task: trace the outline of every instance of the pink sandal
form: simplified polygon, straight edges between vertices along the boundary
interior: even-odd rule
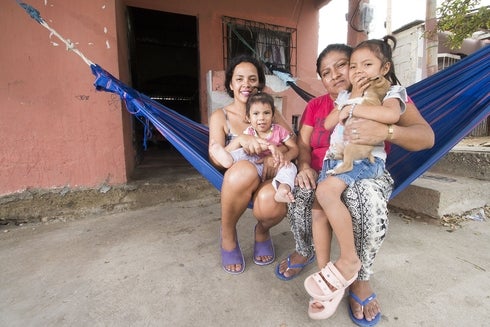
[[[335,298],[342,297],[346,288],[356,280],[358,275],[357,272],[350,280],[346,280],[332,262],[329,262],[321,271],[311,275],[305,279],[304,286],[309,295],[315,300],[324,301],[329,301]],[[336,289],[333,292],[330,287],[330,286]]]
[[[342,294],[334,298],[329,301],[322,301],[313,299],[310,299],[308,309],[308,314],[311,319],[319,320],[322,319],[327,319],[333,316],[341,301],[343,297],[344,293],[343,291]],[[312,308],[312,305],[316,303],[320,303],[323,307],[323,309]]]
[[[332,262],[329,262],[321,271],[313,274],[306,278],[304,284],[306,290],[312,298],[309,302],[308,313],[309,317],[313,319],[326,319],[331,317],[335,312],[344,295],[346,288],[350,285],[357,279],[358,273],[356,273],[351,279],[346,280]],[[314,311],[315,309],[311,307],[315,303],[319,303],[324,307],[319,311]],[[331,286],[336,289],[333,292],[329,286]]]

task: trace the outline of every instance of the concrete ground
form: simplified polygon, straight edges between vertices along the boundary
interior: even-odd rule
[[[255,265],[252,260],[254,219],[248,209],[239,223],[239,240],[246,259],[246,271],[237,276],[227,274],[221,269],[219,251],[219,194],[179,157],[154,157],[148,154],[136,175],[136,191],[131,190],[112,206],[101,204],[93,209],[66,213],[68,206],[51,207],[51,214],[57,219],[42,219],[17,226],[13,223],[0,224],[0,326],[279,326],[353,326],[348,316],[346,297],[342,302],[335,316],[327,321],[312,321],[307,315],[308,296],[303,286],[304,279],[318,269],[311,264],[298,278],[288,282],[280,280],[274,275],[275,266],[294,249],[294,243],[286,219],[272,230],[277,257],[273,265],[262,267]],[[445,227],[437,220],[427,221],[391,213],[389,233],[376,261],[372,282],[383,310],[381,326],[490,326],[490,225],[490,213],[487,208],[485,221],[455,219],[446,221]],[[32,202],[25,202],[26,212],[40,207]],[[97,195],[107,203],[108,193]],[[105,207],[114,208],[112,212],[103,211]],[[88,197],[78,195],[81,203]],[[339,254],[335,246],[334,259]]]
[[[298,278],[288,282],[275,278],[274,271],[276,264],[294,248],[293,240],[286,219],[272,230],[277,257],[273,265],[259,267],[252,262],[254,220],[249,209],[239,222],[239,240],[246,259],[246,271],[236,276],[225,273],[221,268],[218,241],[220,206],[215,196],[202,199],[169,203],[126,212],[101,215],[65,222],[26,225],[18,227],[0,226],[0,326],[282,326],[353,326],[348,316],[346,298],[341,304],[335,316],[327,321],[312,321],[307,315],[308,296],[303,286],[304,278],[318,269],[313,264]],[[388,236],[378,256],[372,281],[383,310],[380,326],[490,326],[490,221],[466,221],[455,229],[402,216],[392,213]]]

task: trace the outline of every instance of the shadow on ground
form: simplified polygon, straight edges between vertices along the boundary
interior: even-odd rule
[[[58,221],[65,221],[95,215],[120,212],[148,207],[168,202],[192,200],[213,197],[219,202],[219,192],[186,161],[175,149],[154,147],[149,149],[144,155],[144,160],[136,169],[131,180],[127,184],[116,186],[101,185],[95,189],[73,189],[67,188],[48,190],[29,190],[0,198],[0,224],[6,225]]]

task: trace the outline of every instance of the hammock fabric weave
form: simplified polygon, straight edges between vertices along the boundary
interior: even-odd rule
[[[433,128],[436,137],[434,148],[417,152],[410,152],[393,145],[387,160],[387,167],[396,183],[391,197],[395,196],[431,167],[478,124],[490,114],[490,46],[486,46],[455,64],[407,88],[408,93],[419,109],[421,113]],[[94,84],[97,90],[118,94],[125,103],[129,112],[143,121],[150,122],[214,187],[220,191],[223,177],[222,173],[208,162],[208,141],[209,129],[204,125],[193,121],[131,88],[114,77],[94,63],[91,67],[96,79]]]
[[[417,152],[409,152],[397,146],[393,145],[387,159],[387,167],[395,181],[395,186],[392,197],[394,197],[435,164],[490,114],[490,47],[488,45],[469,56],[445,69],[419,82],[407,87],[407,92],[419,109],[421,113],[431,126],[435,134],[435,145],[430,149]]]

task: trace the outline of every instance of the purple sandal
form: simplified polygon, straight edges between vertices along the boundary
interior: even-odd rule
[[[272,236],[268,240],[261,242],[254,241],[254,252],[253,259],[254,263],[260,266],[268,265],[275,261],[275,252],[272,240]],[[260,261],[255,258],[260,257],[262,256],[271,256],[272,258],[268,261]],[[254,238],[255,236],[255,229],[254,231]],[[256,230],[256,225],[255,228]]]
[[[241,274],[245,269],[245,263],[244,258],[239,245],[238,240],[236,246],[233,250],[229,251],[224,250],[221,245],[221,236],[220,238],[220,246],[222,262],[222,266],[225,272],[232,274]],[[234,271],[230,270],[227,269],[226,266],[233,265],[237,265],[237,264],[241,265],[242,268],[238,271]]]

